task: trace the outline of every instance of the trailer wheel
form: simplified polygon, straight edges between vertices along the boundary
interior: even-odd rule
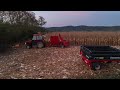
[[[98,63],[93,63],[92,65],[92,69],[95,70],[100,70],[101,69],[101,65]]]
[[[60,47],[62,48],[66,47],[61,43]]]
[[[61,45],[61,48],[64,48],[64,45]]]

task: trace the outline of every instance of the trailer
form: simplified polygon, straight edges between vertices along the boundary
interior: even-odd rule
[[[110,46],[91,46],[83,45],[81,46],[80,47],[80,54],[82,58],[83,61],[93,70],[100,70],[101,68],[101,64],[104,63],[119,62],[120,62],[120,50],[116,48],[114,48]]]

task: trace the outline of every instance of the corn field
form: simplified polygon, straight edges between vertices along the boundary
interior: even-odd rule
[[[70,43],[70,45],[109,45],[116,46],[120,45],[120,32],[51,32],[53,33],[50,33],[46,34],[46,41],[49,41],[51,35],[59,35],[59,33],[61,34],[61,35],[64,39],[69,41]]]

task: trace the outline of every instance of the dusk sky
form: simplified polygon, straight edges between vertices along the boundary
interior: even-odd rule
[[[36,17],[40,16],[44,17],[47,22],[45,26],[44,24],[44,27],[53,27],[68,26],[70,25],[75,26],[81,25],[94,26],[116,26],[120,25],[120,11],[34,11],[36,15]]]

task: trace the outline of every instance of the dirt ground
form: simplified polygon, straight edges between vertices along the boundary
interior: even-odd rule
[[[105,64],[103,65],[101,70],[94,71],[92,70],[83,62],[79,53],[80,47],[78,46],[70,46],[70,47],[62,49],[63,48],[55,47],[50,47],[39,49],[34,49],[36,48],[31,49],[19,48],[13,50],[9,52],[4,54],[0,54],[0,79],[120,79],[120,63],[115,63]]]

